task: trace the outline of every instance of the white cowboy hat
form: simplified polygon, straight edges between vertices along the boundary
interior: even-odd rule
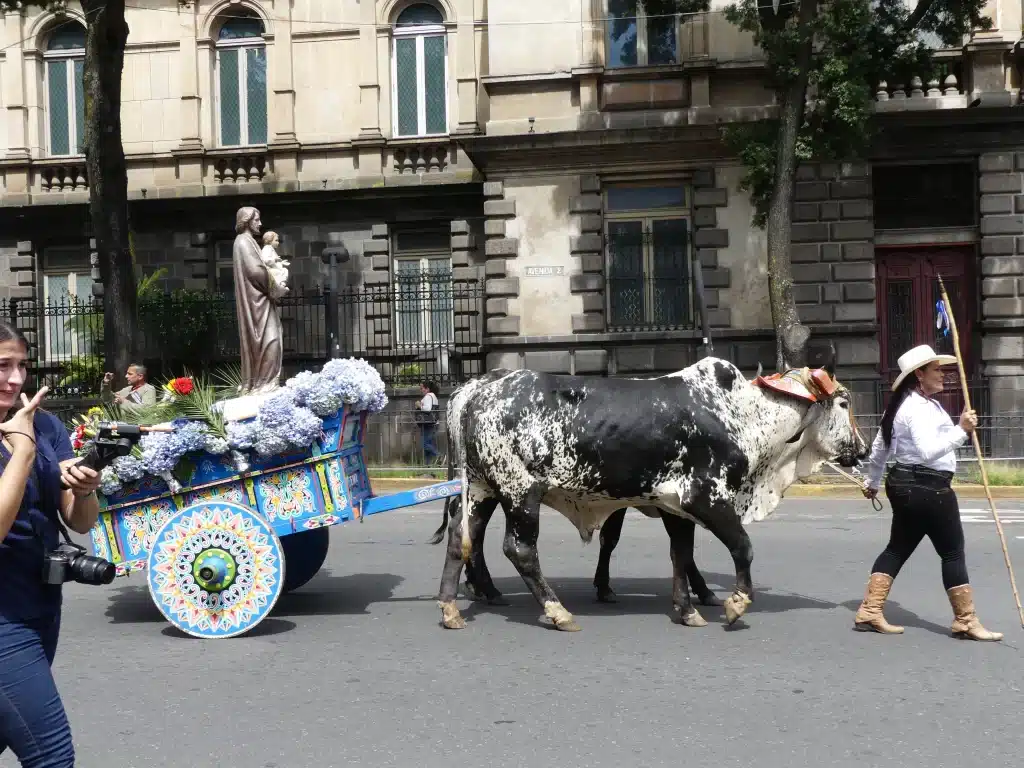
[[[896,390],[905,378],[916,370],[932,362],[937,361],[944,365],[954,364],[958,361],[955,356],[938,354],[928,345],[921,345],[911,349],[902,355],[897,361],[901,372],[892,385],[892,391]]]

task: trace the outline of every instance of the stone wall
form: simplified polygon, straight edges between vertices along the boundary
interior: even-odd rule
[[[840,337],[835,340],[838,363],[848,371],[853,367],[862,368],[864,373],[876,373],[881,356],[876,332],[877,320],[874,248],[873,243],[874,233],[870,169],[860,163],[801,165],[795,189],[792,240],[794,295],[802,323],[820,326],[834,324],[865,327],[864,337]]]
[[[981,228],[981,263],[982,373],[989,382],[989,409],[992,414],[1024,411],[1024,153],[999,152],[980,155],[979,160],[979,181]],[[993,436],[997,443],[1010,439],[997,431]],[[1010,446],[993,444],[993,451],[1004,451]]]
[[[485,329],[488,336],[502,337],[517,336],[520,332],[520,318],[516,304],[519,294],[519,278],[508,276],[507,262],[518,257],[518,239],[507,236],[509,223],[516,217],[516,202],[505,198],[503,182],[498,181],[484,182],[484,231],[486,239],[484,246],[486,306]]]

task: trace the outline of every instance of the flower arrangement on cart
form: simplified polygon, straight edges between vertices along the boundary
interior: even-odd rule
[[[101,492],[108,501],[132,494],[144,479],[152,490],[162,481],[170,492],[177,492],[193,479],[198,459],[205,456],[224,457],[237,472],[245,472],[255,464],[266,464],[268,459],[307,450],[338,426],[343,410],[357,414],[372,414],[383,410],[388,401],[380,374],[361,358],[329,360],[319,372],[302,371],[261,401],[254,417],[227,422],[221,404],[237,395],[238,385],[230,367],[212,382],[188,375],[167,380],[162,398],[155,406],[95,406],[73,420],[72,444],[78,455],[86,455],[102,423],[112,422],[173,427],[171,431],[155,431],[144,434],[128,455],[119,457],[102,470]]]

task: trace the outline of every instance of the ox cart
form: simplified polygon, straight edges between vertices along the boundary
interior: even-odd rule
[[[164,617],[182,632],[201,638],[225,638],[240,635],[254,628],[270,613],[281,594],[299,588],[313,578],[326,560],[330,527],[383,512],[460,494],[462,485],[456,480],[382,496],[373,495],[362,450],[368,414],[345,408],[324,420],[319,437],[307,448],[256,459],[241,473],[229,455],[199,451],[188,456],[182,484],[148,474],[112,493],[100,493],[101,515],[91,534],[93,554],[115,564],[117,578],[145,571],[151,598]]]

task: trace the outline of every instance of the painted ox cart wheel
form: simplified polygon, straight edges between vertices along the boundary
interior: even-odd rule
[[[286,564],[286,574],[283,592],[287,593],[297,589],[309,582],[320,570],[327,556],[330,540],[330,527],[324,527],[283,536],[281,542]]]
[[[147,578],[152,599],[168,621],[183,632],[204,639],[228,638],[245,633],[261,622],[273,608],[285,585],[285,561],[280,539],[260,515],[248,508],[230,502],[208,501],[191,506],[169,518],[156,535],[148,559]]]

